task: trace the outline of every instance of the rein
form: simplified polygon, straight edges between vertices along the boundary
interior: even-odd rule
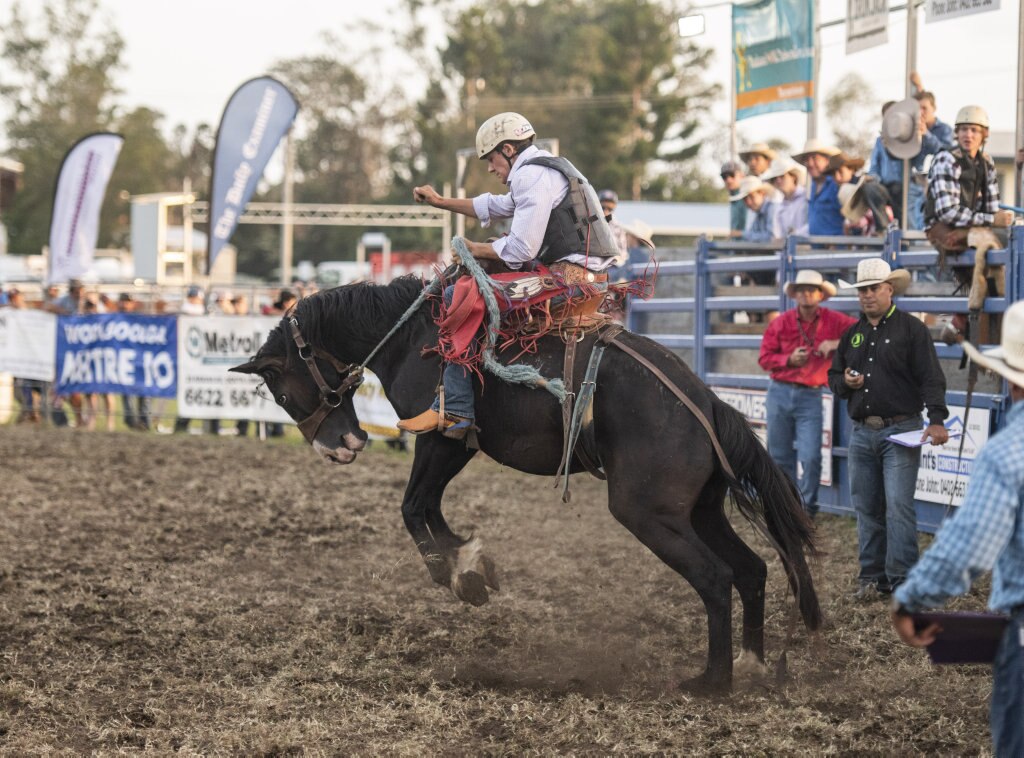
[[[341,405],[345,393],[356,388],[362,383],[365,369],[370,361],[438,286],[445,274],[436,277],[423,289],[415,300],[360,364],[345,364],[326,351],[309,345],[302,336],[297,319],[293,317],[288,319],[291,336],[296,345],[300,357],[306,364],[308,369],[319,389],[321,401],[316,410],[296,425],[308,443],[313,444],[317,431],[325,419],[337,408]],[[340,384],[333,389],[328,385],[316,363],[318,357],[329,362],[341,378]]]

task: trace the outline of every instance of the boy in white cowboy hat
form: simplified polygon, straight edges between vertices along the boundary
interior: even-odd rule
[[[855,283],[838,282],[841,288],[856,288],[862,313],[859,321],[843,335],[828,373],[829,385],[835,395],[847,401],[847,410],[854,423],[848,449],[852,504],[857,512],[860,568],[856,599],[866,599],[880,592],[886,594],[903,582],[918,556],[914,495],[921,450],[891,442],[890,435],[921,429],[923,409],[927,409],[928,425],[920,439],[941,446],[949,437],[943,421],[949,416],[945,401],[946,382],[929,331],[922,321],[894,306],[892,296],[902,294],[909,287],[910,275],[904,268],[893,271],[884,259],[874,258],[859,261]]]
[[[740,152],[740,157],[747,165],[749,174],[756,177],[762,175],[769,167],[771,162],[778,157],[777,153],[768,144],[761,142],[753,144],[749,149]]]
[[[773,161],[769,169],[761,177],[762,181],[769,182],[782,195],[779,203],[778,220],[781,233],[787,236],[791,234],[804,235],[808,234],[808,203],[804,184],[807,170],[790,158],[781,157]]]
[[[740,184],[739,191],[733,201],[742,201],[754,217],[748,219],[747,228],[743,234],[742,239],[753,242],[768,242],[772,240],[781,238],[782,234],[778,224],[778,205],[774,200],[775,191],[773,187],[755,176],[747,176]]]
[[[808,197],[808,214],[809,234],[838,236],[843,234],[843,221],[838,200],[838,186],[828,171],[830,159],[840,153],[840,149],[825,144],[815,137],[807,141],[802,152],[794,156],[794,160],[805,166],[811,179]]]
[[[760,349],[759,364],[772,375],[767,395],[767,440],[769,452],[778,465],[797,483],[806,511],[813,517],[818,511],[817,496],[821,471],[822,389],[827,383],[828,368],[841,336],[856,320],[840,312],[821,307],[821,303],[836,294],[836,287],[814,270],[800,270],[794,280],[785,284],[784,291],[797,304],[771,322],[765,332]],[[798,478],[798,461],[802,472]]]
[[[987,604],[991,610],[1011,616],[993,664],[993,685],[990,708],[993,753],[998,756],[1024,756],[1024,558],[1024,353],[1024,302],[1016,302],[1005,313],[1000,347],[983,353],[967,342],[961,344],[971,360],[1007,379],[1012,404],[1003,429],[990,439],[975,459],[964,502],[949,521],[944,524],[937,537],[893,596],[892,622],[899,637],[908,645],[921,648],[933,642],[941,630],[934,625],[916,632],[911,613],[944,604],[949,598],[966,593],[977,575],[992,570],[992,587]]]

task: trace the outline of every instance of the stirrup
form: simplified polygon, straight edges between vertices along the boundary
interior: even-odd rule
[[[461,440],[465,438],[471,429],[475,428],[472,419],[463,419],[459,421],[450,423],[451,417],[444,417],[445,426],[441,431],[442,435],[450,439]]]

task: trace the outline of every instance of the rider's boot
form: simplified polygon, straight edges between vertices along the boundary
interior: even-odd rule
[[[443,422],[440,413],[432,408],[411,419],[400,420],[397,425],[399,429],[414,434],[421,434],[439,430],[444,436],[454,439],[463,439],[473,426],[473,420],[449,414],[445,414]]]

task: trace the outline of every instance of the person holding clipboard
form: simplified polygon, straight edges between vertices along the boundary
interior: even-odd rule
[[[1004,626],[994,650],[990,723],[995,756],[1024,756],[1024,401],[1024,300],[1011,306],[1005,313],[1000,347],[981,353],[967,341],[961,344],[971,360],[1008,380],[1012,404],[1005,427],[992,437],[977,456],[963,505],[943,526],[935,540],[893,595],[892,623],[900,639],[912,647],[929,647],[935,661],[935,649],[955,626],[962,654],[969,654],[991,634],[994,623]],[[993,569],[989,609],[1008,618],[955,615],[921,614],[924,609],[939,607],[952,597],[966,593],[979,574]],[[957,650],[946,646],[947,661],[958,661]]]

